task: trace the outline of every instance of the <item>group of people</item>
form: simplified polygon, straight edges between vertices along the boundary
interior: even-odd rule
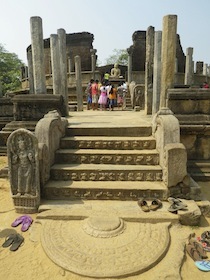
[[[120,83],[117,87],[113,85],[106,81],[104,81],[101,83],[97,80],[95,80],[91,79],[87,86],[85,92],[87,96],[87,108],[89,111],[92,107],[93,110],[97,110],[99,109],[104,110],[108,109],[112,111],[113,111],[115,106],[116,107],[123,109],[121,110],[125,109],[125,98],[127,90],[127,86],[126,83]]]

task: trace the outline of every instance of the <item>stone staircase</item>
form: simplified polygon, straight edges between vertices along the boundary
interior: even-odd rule
[[[79,127],[72,125],[67,128],[65,137],[61,139],[60,148],[56,153],[55,158],[55,163],[51,168],[51,176],[50,180],[44,187],[42,191],[42,196],[44,199],[69,200],[75,199],[128,200],[137,200],[143,197],[147,199],[159,198],[163,200],[167,198],[167,190],[162,181],[162,170],[159,164],[159,155],[156,149],[156,141],[151,135],[151,125],[146,125],[131,127]]]

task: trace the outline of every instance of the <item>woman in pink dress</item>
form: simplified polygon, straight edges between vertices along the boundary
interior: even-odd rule
[[[100,96],[98,102],[100,104],[100,108],[103,110],[106,110],[107,98],[107,89],[105,85],[105,83],[103,83],[103,84],[100,88]]]

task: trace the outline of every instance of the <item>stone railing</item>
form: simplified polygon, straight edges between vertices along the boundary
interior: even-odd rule
[[[68,123],[67,118],[62,118],[56,110],[50,111],[41,119],[38,122],[35,129],[35,134],[28,130],[20,128],[11,133],[7,141],[7,148],[9,171],[9,177],[12,196],[16,212],[21,213],[36,213],[40,204],[41,189],[50,178],[50,167],[53,165],[55,157],[55,151],[60,147],[60,140],[65,134],[65,130]]]
[[[186,149],[182,143],[180,143],[180,131],[179,122],[172,112],[172,111],[167,108],[163,108],[155,114],[152,121],[152,127],[153,135],[156,139],[156,147],[159,153],[160,159],[160,164],[162,168],[163,172],[163,182],[167,187],[169,191],[169,196],[173,196],[181,198],[185,198],[189,199],[200,200],[200,189],[198,185],[187,173],[187,154]]]

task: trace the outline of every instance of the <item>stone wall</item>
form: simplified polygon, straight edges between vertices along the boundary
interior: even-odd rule
[[[94,35],[88,32],[82,32],[80,33],[74,33],[66,34],[66,43],[67,59],[68,59],[72,60],[74,65],[74,56],[79,55],[81,58],[81,70],[84,71],[90,71],[91,69],[91,56],[90,49],[94,49],[92,44],[94,39]],[[51,63],[50,42],[50,38],[46,38],[48,39],[44,39],[44,46],[45,68],[45,72],[46,74],[50,74],[52,73],[51,68]],[[26,49],[28,53],[31,49],[31,45]]]
[[[145,71],[146,48],[146,31],[135,31],[132,36],[133,44],[130,48],[132,55],[132,71]],[[176,55],[178,63],[178,72],[184,73],[185,71],[185,57],[181,44],[180,37],[177,33],[177,40]]]

